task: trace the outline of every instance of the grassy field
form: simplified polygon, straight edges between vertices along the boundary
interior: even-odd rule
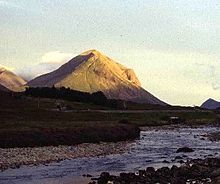
[[[119,111],[89,104],[75,102],[59,101],[59,103],[65,104],[65,106],[71,107],[71,111],[59,111],[56,106],[58,100],[46,99],[41,99],[22,97],[16,98],[1,94],[0,99],[0,147],[13,147],[54,145],[65,144],[69,145],[87,142],[114,141],[118,141],[137,138],[139,135],[139,131],[138,126],[158,126],[168,124],[170,124],[169,117],[173,116],[177,116],[184,120],[185,124],[196,124],[211,123],[216,121],[217,117],[215,113],[210,111],[192,110],[158,110],[136,111]]]

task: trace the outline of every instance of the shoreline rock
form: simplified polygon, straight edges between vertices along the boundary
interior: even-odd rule
[[[187,147],[184,147],[177,149],[176,153],[188,153],[193,152],[195,151],[191,148]]]
[[[188,162],[184,164],[179,167],[173,165],[171,168],[165,167],[156,170],[150,166],[144,170],[140,170],[136,173],[122,173],[118,176],[112,175],[106,172],[101,174],[97,181],[90,182],[89,184],[106,184],[110,183],[119,184],[143,184],[141,183],[150,184],[158,183],[165,184],[187,184],[185,183],[192,184],[197,183],[202,184],[206,184],[211,183],[217,181],[218,183],[220,176],[220,158],[207,158],[203,160],[201,159],[196,159]]]

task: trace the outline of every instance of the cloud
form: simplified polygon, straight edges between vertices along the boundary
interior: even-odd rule
[[[53,51],[51,52],[46,53],[42,56],[41,61],[41,63],[60,63],[65,62],[69,60],[75,56],[71,53],[65,53],[58,51]]]
[[[220,90],[220,69],[214,66],[210,66],[210,73],[212,81],[212,83],[211,84],[213,89],[216,90]]]
[[[43,54],[42,56],[39,60],[38,63],[30,66],[28,66],[16,72],[20,75],[27,80],[33,79],[34,78],[40,75],[48,73],[53,71],[57,69],[63,64],[67,62],[75,56],[74,54],[70,53],[66,53],[58,51],[53,51]]]
[[[203,69],[202,70],[204,75],[205,74],[206,76],[207,84],[210,84],[212,86],[213,90],[220,90],[220,69],[218,65],[219,64],[214,63],[212,64],[196,63],[197,70]]]
[[[16,69],[13,67],[11,67],[3,65],[0,64],[0,68],[3,68],[10,71],[14,71]]]

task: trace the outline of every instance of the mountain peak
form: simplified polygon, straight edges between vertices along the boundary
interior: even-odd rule
[[[98,56],[103,55],[101,54],[102,53],[97,50],[94,49],[86,51],[79,55],[84,55],[82,56],[93,54],[91,55]]]
[[[210,98],[206,101],[217,101],[212,98]]]
[[[0,72],[3,72],[7,70],[3,67],[1,66],[0,66]]]

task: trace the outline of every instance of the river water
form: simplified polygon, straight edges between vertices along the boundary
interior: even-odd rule
[[[120,155],[113,155],[91,158],[82,158],[71,160],[67,160],[57,163],[53,163],[48,166],[41,165],[39,166],[23,166],[18,169],[9,169],[1,173],[0,174],[0,183],[5,184],[81,184],[88,183],[89,178],[80,177],[84,174],[91,174],[96,177],[100,172],[107,171],[115,174],[122,172],[136,171],[151,166],[157,168],[163,166],[179,165],[178,161],[174,157],[181,156],[184,160],[194,158],[198,158],[215,157],[220,156],[220,142],[212,142],[207,139],[206,134],[213,132],[220,131],[220,127],[200,127],[194,128],[184,127],[178,128],[164,127],[162,128],[154,128],[141,131],[140,139],[133,142],[129,143],[129,151]],[[192,153],[176,153],[177,149],[186,146],[196,150]],[[170,163],[164,163],[164,160],[168,161]]]

